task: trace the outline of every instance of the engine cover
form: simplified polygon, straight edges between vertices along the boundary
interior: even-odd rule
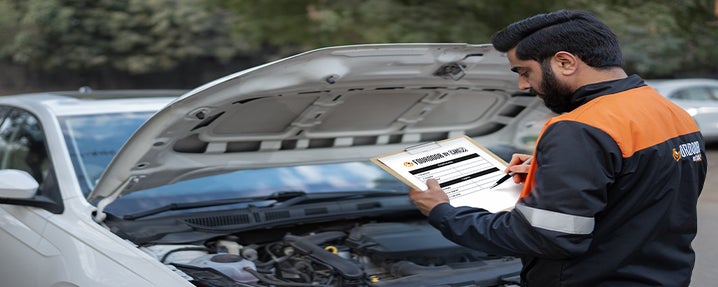
[[[347,246],[353,248],[355,252],[369,257],[373,260],[382,262],[387,261],[391,262],[404,260],[408,260],[418,264],[429,265],[447,264],[449,263],[473,261],[490,257],[486,253],[460,246],[448,240],[435,228],[427,224],[383,223],[372,223],[353,228],[346,241]]]

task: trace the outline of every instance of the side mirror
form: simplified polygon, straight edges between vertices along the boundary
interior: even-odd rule
[[[28,173],[26,171],[10,169],[0,170],[0,197],[4,198],[19,199],[29,199],[33,197],[39,188],[38,182]]]

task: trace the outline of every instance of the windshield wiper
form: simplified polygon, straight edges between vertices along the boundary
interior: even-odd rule
[[[121,217],[125,220],[133,220],[173,210],[181,210],[224,205],[271,200],[274,200],[280,202],[286,201],[295,198],[302,198],[306,196],[306,193],[302,191],[278,191],[267,196],[257,197],[230,198],[195,202],[172,203],[154,208],[145,210],[139,212],[128,214]]]
[[[309,202],[318,202],[330,200],[334,201],[337,200],[345,200],[358,199],[373,198],[399,196],[406,196],[406,193],[402,193],[394,191],[379,190],[365,191],[360,191],[325,192],[313,193],[294,197],[288,200],[282,201],[272,204],[273,207],[286,207]]]

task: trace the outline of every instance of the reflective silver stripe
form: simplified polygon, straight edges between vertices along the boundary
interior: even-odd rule
[[[594,228],[594,218],[572,215],[551,211],[534,208],[519,203],[514,206],[527,220],[534,227],[565,233],[574,234],[590,234]]]

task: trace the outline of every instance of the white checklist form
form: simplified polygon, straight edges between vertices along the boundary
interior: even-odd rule
[[[507,163],[467,136],[461,136],[441,141],[427,143],[406,148],[402,151],[395,153],[372,158],[373,162],[392,174],[411,187],[421,190],[427,189],[426,180],[431,179],[437,180],[450,199],[450,203],[455,206],[470,206],[483,208],[493,212],[509,210],[514,206],[520,193],[521,186],[509,181],[494,188],[490,188],[504,175]]]

